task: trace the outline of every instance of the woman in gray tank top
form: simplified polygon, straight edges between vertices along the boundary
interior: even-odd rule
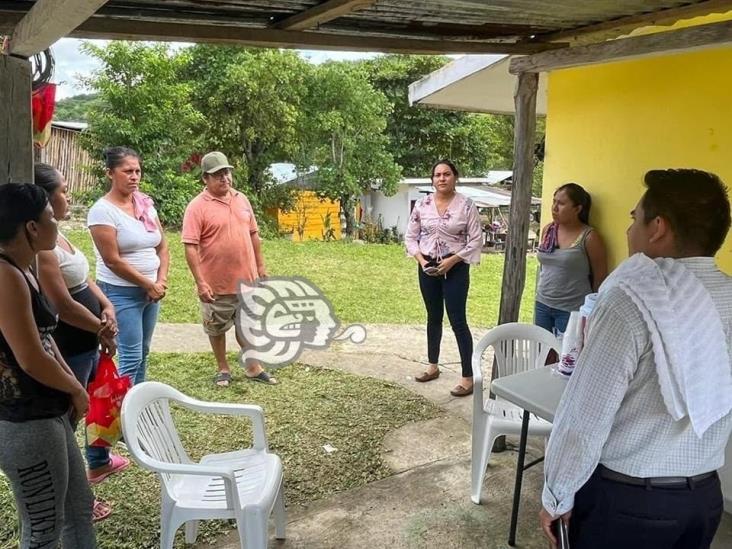
[[[535,305],[535,324],[556,334],[565,332],[571,311],[578,310],[587,294],[597,291],[607,274],[607,256],[605,246],[597,231],[588,225],[592,197],[577,183],[568,183],[558,188],[554,194],[552,206],[552,222],[544,228],[537,256],[541,267]]]

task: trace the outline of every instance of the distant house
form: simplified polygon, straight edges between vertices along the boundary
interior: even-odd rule
[[[65,176],[68,186],[68,191],[72,196],[91,189],[96,185],[98,180],[93,175],[90,169],[94,161],[85,149],[81,148],[80,139],[81,132],[87,128],[87,123],[52,121],[51,136],[47,146],[40,150],[40,162],[48,163],[58,169]]]
[[[431,179],[427,178],[405,178],[399,183],[396,194],[387,197],[378,189],[374,189],[361,197],[361,220],[376,223],[381,223],[384,228],[396,227],[399,234],[405,233],[409,217],[416,201],[427,193],[433,191]],[[491,171],[483,177],[463,177],[459,179],[460,191],[470,195],[480,207],[498,207],[510,204],[510,187],[512,171],[500,170],[502,171]]]
[[[340,202],[322,199],[318,198],[314,190],[314,172],[307,174],[299,175],[282,184],[297,189],[297,194],[294,208],[290,211],[279,209],[270,210],[268,214],[276,221],[280,233],[290,237],[295,241],[337,239],[341,239]]]

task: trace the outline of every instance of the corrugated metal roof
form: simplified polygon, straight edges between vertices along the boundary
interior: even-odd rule
[[[388,40],[432,40],[430,45],[414,46],[415,50],[436,51],[468,51],[454,46],[456,42],[476,46],[472,53],[509,53],[505,45],[512,45],[515,52],[557,47],[541,40],[541,35],[580,28],[595,24],[697,4],[710,4],[702,0],[592,0],[491,0],[419,0],[330,0],[326,2],[311,0],[111,0],[73,32],[72,36],[99,38],[159,39],[222,42],[238,42],[262,45],[270,43],[284,47],[320,47],[324,49],[368,49],[376,51],[407,51],[410,46]],[[34,0],[11,0],[0,3],[0,33],[9,31],[34,4]],[[311,18],[301,27],[293,26],[292,17],[310,14],[313,7],[324,12],[323,5],[334,9],[325,16]],[[369,38],[386,40],[380,41],[364,41]]]

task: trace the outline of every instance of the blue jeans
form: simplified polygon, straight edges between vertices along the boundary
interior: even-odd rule
[[[99,281],[97,284],[113,305],[115,309],[119,333],[117,338],[118,350],[118,374],[130,376],[133,385],[145,382],[146,362],[154,329],[157,321],[160,306],[159,302],[150,301],[145,290],[137,286],[131,287],[114,285]]]
[[[78,381],[86,388],[89,382],[94,376],[98,362],[99,354],[97,350],[95,350],[64,357],[67,363],[73,372]],[[109,463],[109,449],[101,447],[89,447],[85,434],[85,451],[87,463],[89,469],[94,469],[105,466]]]
[[[570,311],[565,311],[550,307],[537,301],[535,301],[534,324],[539,326],[558,336],[566,331],[570,315]]]

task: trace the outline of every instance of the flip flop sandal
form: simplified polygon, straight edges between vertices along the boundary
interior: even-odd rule
[[[112,507],[107,503],[99,499],[95,499],[93,504],[92,513],[92,519],[93,523],[101,521],[107,518],[111,515],[112,511]]]
[[[258,375],[254,376],[250,376],[246,375],[245,376],[249,381],[258,382],[270,385],[277,385],[277,380],[269,375],[266,371],[261,371]]]
[[[106,471],[97,474],[93,473],[93,470],[88,472],[87,476],[89,484],[94,485],[99,484],[111,475],[119,472],[127,468],[130,464],[130,460],[124,457],[110,453],[110,468],[105,470]]]
[[[231,380],[231,376],[230,372],[218,372],[214,378],[214,384],[218,387],[229,387]]]

